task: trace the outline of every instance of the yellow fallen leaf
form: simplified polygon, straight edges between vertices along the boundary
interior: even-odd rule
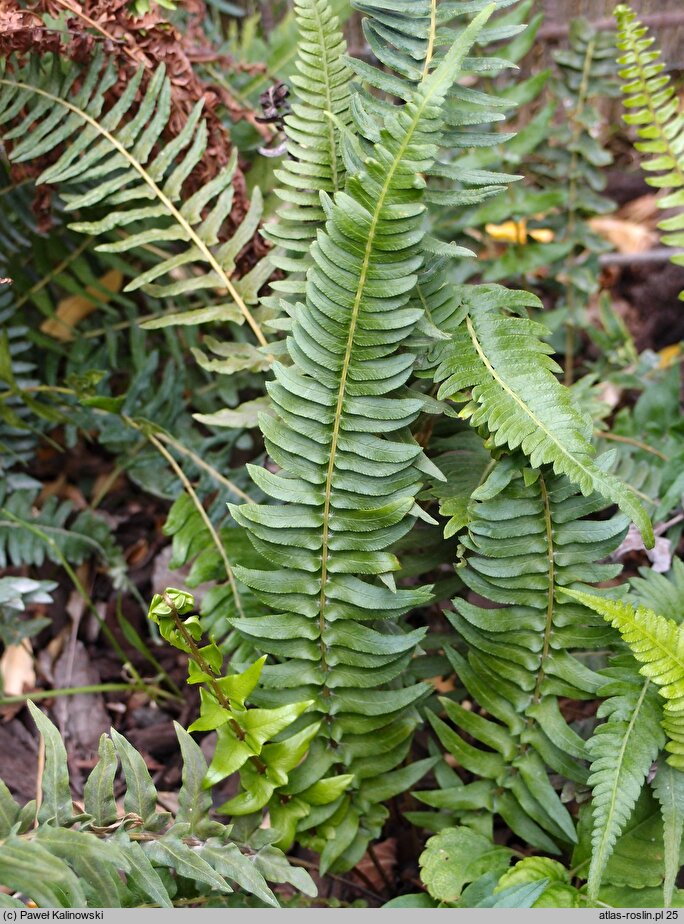
[[[484,229],[490,237],[498,242],[522,245],[527,244],[529,237],[540,243],[549,243],[553,241],[555,236],[551,229],[543,228],[528,230],[526,218],[517,221],[510,220],[500,224],[487,224]]]
[[[527,226],[525,220],[517,221],[510,220],[500,224],[486,224],[485,229],[486,233],[495,240],[503,243],[520,244],[525,244],[527,241]]]
[[[109,302],[109,297],[106,293],[114,294],[121,290],[123,283],[123,275],[119,270],[111,269],[98,280],[98,285],[88,286],[83,294],[69,296],[61,300],[58,305],[54,316],[43,322],[41,326],[41,331],[58,340],[65,342],[71,341],[75,338],[74,329],[76,325],[103,304]]]
[[[556,238],[554,233],[551,229],[541,228],[539,229],[534,229],[529,231],[529,236],[539,243],[550,243]]]
[[[670,367],[676,363],[680,359],[682,351],[682,347],[681,343],[677,343],[668,346],[660,350],[658,354],[660,358],[659,366],[662,370]]]
[[[35,687],[36,677],[33,662],[32,649],[29,640],[24,640],[23,644],[11,645],[6,648],[0,660],[0,672],[4,694],[9,696],[22,694],[27,690]]]

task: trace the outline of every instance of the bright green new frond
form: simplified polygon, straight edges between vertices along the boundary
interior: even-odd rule
[[[104,111],[105,93],[116,80],[114,65],[104,66],[98,55],[83,76],[78,65],[64,63],[55,55],[49,65],[36,55],[23,67],[5,60],[0,69],[0,133],[13,163],[25,162],[67,147],[41,175],[38,182],[57,185],[69,211],[84,211],[96,206],[107,214],[96,221],[79,221],[72,226],[80,232],[95,235],[125,229],[125,235],[115,242],[100,245],[100,250],[123,254],[141,246],[160,246],[165,256],[130,282],[126,290],[141,288],[155,296],[165,298],[206,289],[226,290],[226,301],[196,319],[248,323],[261,346],[267,342],[250,308],[256,301],[256,292],[271,272],[267,261],[262,261],[240,280],[233,278],[238,255],[257,230],[261,215],[261,195],[255,191],[249,211],[229,240],[222,233],[232,206],[236,154],[220,174],[183,200],[183,184],[198,165],[207,147],[207,129],[198,103],[178,136],[166,143],[161,141],[170,113],[170,85],[162,67],[153,74],[136,109],[134,105],[144,74],[141,68],[114,105]],[[175,322],[188,323],[183,314]]]
[[[340,796],[334,838],[323,846],[322,867],[352,865],[362,855],[368,837],[378,833],[386,812],[378,804],[412,773],[424,774],[426,765],[394,771],[407,754],[417,715],[411,706],[428,692],[423,684],[401,689],[400,678],[424,629],[403,634],[392,622],[430,599],[429,588],[394,589],[393,582],[375,583],[375,576],[386,577],[399,566],[389,547],[409,530],[419,512],[415,500],[425,473],[440,477],[408,430],[423,403],[396,394],[410,375],[414,356],[399,351],[422,312],[406,306],[422,261],[424,171],[433,163],[442,130],[441,104],[487,14],[483,14],[462,36],[437,68],[418,87],[407,104],[392,113],[361,173],[348,177],[344,191],[325,203],[327,222],[312,249],[313,264],[307,276],[306,303],[297,305],[288,346],[293,365],[275,364],[275,380],[267,385],[277,416],[260,418],[267,449],[282,472],[250,467],[255,483],[283,506],[247,504],[231,510],[239,524],[247,529],[256,549],[276,567],[272,571],[235,568],[235,573],[274,613],[240,623],[240,629],[262,650],[289,660],[264,668],[264,680],[283,701],[313,698],[330,737],[322,754],[311,752],[294,794],[303,793],[340,762],[355,776],[355,797]],[[315,825],[319,812],[304,822]]]
[[[588,781],[593,793],[592,807],[593,811],[592,855],[588,876],[588,894],[593,899],[597,898],[605,869],[616,842],[632,812],[651,767],[664,743],[664,736],[659,722],[662,710],[655,686],[648,680],[642,682],[636,675],[634,663],[630,657],[627,664],[614,662],[612,667],[602,673],[610,677],[609,682],[598,690],[598,696],[608,697],[598,709],[597,717],[607,719],[596,730],[586,746],[591,759],[591,774]]]
[[[426,362],[434,369],[434,380],[441,383],[438,397],[466,403],[460,414],[474,426],[486,425],[492,434],[495,445],[522,450],[535,468],[548,464],[559,474],[564,474],[586,495],[596,492],[618,505],[638,526],[647,544],[653,545],[652,527],[645,512],[631,491],[596,463],[591,442],[591,421],[576,405],[572,395],[555,377],[560,368],[549,355],[553,349],[541,339],[547,332],[543,325],[526,317],[525,308],[540,305],[536,296],[494,285],[458,287],[431,320],[452,339],[436,346]]]
[[[636,19],[636,15],[628,6],[620,4],[615,11],[619,30],[618,47],[624,54],[618,59],[625,97],[624,104],[628,111],[623,119],[630,125],[634,125],[641,140],[635,144],[636,149],[650,156],[641,165],[651,175],[645,179],[650,186],[670,188],[669,194],[658,199],[660,209],[682,209],[684,205],[684,115],[681,111],[678,96],[660,58],[660,51],[652,47],[656,39],[648,36],[648,30]],[[665,244],[679,248],[684,247],[684,209],[680,213],[661,222],[658,226],[668,233],[661,238]],[[678,255],[672,258],[673,262],[684,265],[684,256]]]
[[[463,768],[481,778],[476,783],[418,797],[430,805],[455,809],[458,818],[463,810],[479,809],[500,815],[517,835],[543,851],[558,852],[558,842],[575,841],[574,824],[547,776],[546,767],[581,784],[587,780],[585,743],[562,717],[557,698],[593,699],[602,680],[573,653],[606,646],[611,634],[586,608],[565,602],[558,591],[565,586],[607,580],[619,573],[619,566],[598,563],[613,551],[624,536],[626,525],[622,516],[607,520],[584,519],[607,506],[601,496],[582,497],[567,479],[542,470],[530,484],[508,460],[498,464],[483,485],[475,491],[468,515],[468,533],[463,537],[466,565],[458,571],[469,590],[497,606],[485,609],[461,597],[454,598],[454,611],[445,613],[468,651],[466,658],[454,650],[448,654],[459,680],[488,717],[443,699],[446,716],[468,740],[442,719],[429,714],[430,721],[444,746]]]
[[[628,603],[606,599],[575,591],[564,591],[570,596],[592,609],[618,629],[635,658],[642,665],[639,672],[655,684],[666,701],[663,711],[662,722],[668,741],[666,748],[670,753],[668,761],[674,768],[684,769],[684,631],[675,621],[659,615],[643,606],[635,607]]]

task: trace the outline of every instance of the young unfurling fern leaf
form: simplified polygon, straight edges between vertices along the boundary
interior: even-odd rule
[[[308,770],[311,784],[334,764],[343,762],[356,777],[357,791],[338,816],[336,837],[322,851],[322,868],[355,863],[385,817],[376,804],[392,790],[391,783],[373,779],[405,759],[416,718],[411,706],[427,692],[426,687],[386,688],[399,677],[424,629],[397,635],[388,621],[430,600],[429,588],[395,590],[367,579],[393,572],[399,564],[387,548],[410,528],[418,511],[414,503],[426,471],[438,475],[407,430],[421,403],[394,394],[410,375],[414,357],[397,351],[415,325],[420,312],[406,307],[421,261],[423,173],[434,160],[442,128],[441,103],[479,29],[492,11],[490,7],[464,32],[436,70],[422,81],[406,105],[392,113],[361,173],[349,177],[344,191],[326,203],[327,226],[312,249],[314,264],[307,277],[306,304],[297,306],[289,349],[293,366],[275,365],[276,380],[268,385],[277,416],[260,420],[268,451],[283,471],[278,476],[252,466],[253,479],[270,496],[288,502],[285,506],[247,505],[232,509],[236,520],[248,530],[257,550],[280,570],[260,572],[240,569],[235,573],[277,614],[239,622],[239,628],[256,639],[262,650],[279,654],[284,641],[299,640],[299,654],[283,664],[265,668],[264,678],[285,700],[298,699],[306,688],[330,734],[325,754]]]
[[[681,209],[680,213],[659,223],[659,227],[668,233],[662,237],[663,243],[678,248],[684,248],[684,140],[684,115],[681,111],[678,97],[668,75],[664,74],[665,66],[660,59],[661,51],[652,49],[654,38],[648,36],[648,29],[642,26],[629,6],[620,4],[615,11],[619,31],[618,48],[625,53],[618,59],[625,97],[624,106],[628,111],[624,118],[625,122],[635,126],[639,140],[635,145],[637,150],[651,156],[643,161],[642,168],[650,174],[645,180],[651,186],[671,189],[670,193],[657,201],[661,209]],[[671,261],[684,266],[684,255],[674,255]]]

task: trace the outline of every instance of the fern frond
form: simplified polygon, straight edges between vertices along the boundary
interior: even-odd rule
[[[582,497],[568,480],[544,469],[529,485],[509,459],[498,464],[484,484],[473,493],[467,534],[462,540],[467,564],[458,573],[469,590],[499,606],[484,609],[459,596],[453,600],[454,612],[445,613],[468,650],[466,658],[454,650],[447,653],[460,682],[488,716],[482,716],[448,700],[441,701],[447,716],[469,741],[438,716],[427,714],[441,742],[463,768],[479,777],[470,798],[454,789],[452,808],[479,809],[500,815],[519,837],[545,851],[558,852],[558,842],[575,841],[574,825],[548,778],[546,767],[582,784],[587,781],[585,744],[563,718],[557,701],[560,696],[583,700],[594,698],[603,680],[579,660],[573,652],[604,647],[611,635],[585,608],[566,603],[558,593],[564,586],[611,579],[620,568],[597,563],[619,544],[626,530],[624,517],[603,521],[583,518],[606,507],[601,496]],[[439,804],[428,792],[417,796],[430,804]],[[449,806],[450,788],[437,795]]]
[[[474,426],[486,425],[492,434],[494,445],[523,450],[534,468],[549,464],[557,474],[564,474],[586,495],[596,492],[615,503],[638,525],[647,544],[654,545],[652,527],[645,512],[630,490],[596,463],[591,442],[591,420],[579,410],[570,392],[553,375],[561,369],[549,355],[553,350],[541,338],[548,333],[542,324],[525,317],[525,308],[540,305],[536,296],[494,285],[458,287],[449,301],[432,319],[439,328],[450,334],[451,341],[438,344],[427,359],[440,386],[438,397],[466,403],[460,414]]]
[[[619,75],[623,80],[624,105],[628,112],[623,116],[627,124],[636,126],[637,135],[641,140],[635,144],[637,150],[651,156],[643,161],[642,167],[650,175],[645,180],[651,186],[670,189],[669,194],[660,198],[657,203],[661,209],[683,208],[684,204],[684,114],[680,110],[679,99],[661,60],[661,51],[652,48],[655,38],[648,36],[647,28],[642,26],[629,6],[620,4],[615,11],[619,31],[618,48],[625,53],[618,59]],[[658,227],[667,232],[662,238],[663,243],[678,248],[684,247],[684,211],[661,222]],[[674,255],[671,261],[684,266],[684,255]]]
[[[39,566],[47,559],[60,562],[63,555],[71,564],[79,564],[92,555],[97,555],[108,567],[115,578],[122,578],[125,573],[123,554],[106,522],[90,509],[83,510],[70,522],[74,509],[70,501],[60,501],[54,496],[48,498],[36,514],[35,503],[42,486],[32,478],[15,473],[10,475],[0,486],[0,566],[29,564]],[[35,531],[28,530],[24,524],[29,524]],[[55,547],[44,540],[46,536]]]
[[[278,211],[280,222],[266,226],[267,237],[285,249],[285,257],[274,253],[272,260],[275,266],[288,271],[287,283],[283,286],[276,281],[272,286],[276,292],[282,289],[289,296],[304,295],[304,280],[296,287],[294,273],[306,270],[310,263],[309,248],[318,228],[323,226],[325,218],[320,196],[323,192],[331,195],[344,188],[345,172],[339,141],[340,131],[345,131],[351,122],[350,101],[350,82],[352,73],[345,61],[346,44],[338,23],[327,0],[296,0],[295,12],[299,33],[298,52],[294,73],[290,80],[295,94],[290,113],[285,118],[288,157],[274,174],[281,184],[276,193],[286,206]]]
[[[154,296],[165,298],[206,289],[225,290],[227,301],[214,306],[209,320],[247,322],[261,346],[267,342],[250,306],[256,302],[256,292],[270,274],[270,264],[264,259],[238,281],[233,276],[239,252],[257,230],[262,211],[259,191],[254,194],[250,210],[229,240],[221,241],[222,228],[231,211],[236,153],[225,169],[183,202],[182,186],[205,152],[208,132],[198,103],[181,132],[170,143],[160,143],[169,115],[170,84],[161,67],[149,81],[135,115],[131,114],[144,75],[141,69],[129,83],[117,103],[103,113],[104,95],[116,78],[113,65],[103,66],[102,56],[96,56],[84,75],[76,64],[64,64],[56,55],[49,65],[36,56],[23,66],[5,60],[0,71],[0,128],[11,162],[20,163],[49,155],[68,143],[56,162],[42,173],[37,182],[57,185],[69,211],[104,208],[107,216],[94,221],[78,221],[71,226],[82,233],[99,235],[123,228],[128,232],[118,241],[99,245],[102,251],[122,254],[144,245],[160,246],[167,256],[129,282],[126,291],[142,288]],[[73,91],[79,77],[79,90]]]
[[[52,603],[52,597],[50,593],[58,585],[52,581],[39,581],[19,576],[0,577],[0,643],[7,646],[20,644],[23,639],[30,638],[35,635],[51,621],[47,618],[41,617],[26,620],[21,618],[28,605],[39,603]]]
[[[21,396],[38,383],[34,376],[36,366],[27,356],[31,345],[27,337],[29,332],[26,326],[16,322],[12,293],[0,286],[0,390],[0,473],[4,473],[15,466],[27,462],[32,456],[40,432],[39,428],[41,415],[37,412],[43,409],[42,403],[34,397],[27,404]],[[55,410],[46,406],[47,416],[51,414],[53,422],[61,418]]]
[[[586,746],[592,761],[589,782],[593,792],[592,807],[593,813],[592,854],[588,877],[588,893],[591,899],[597,898],[605,869],[616,842],[631,814],[653,763],[664,743],[664,735],[659,723],[661,707],[655,686],[647,679],[644,683],[636,676],[635,663],[629,658],[628,663],[619,665],[616,660],[604,673],[612,678],[596,692],[599,697],[608,697],[599,707],[596,717],[607,719],[595,731]]]
[[[435,0],[387,3],[374,0],[354,0],[353,6],[364,14],[363,24],[364,34],[381,67],[356,59],[348,62],[362,82],[362,88],[354,100],[353,113],[359,135],[373,142],[377,139],[378,119],[383,120],[393,108],[392,97],[407,101],[418,84],[439,65],[449,47],[465,29],[469,20],[488,5],[487,0],[464,4],[461,8],[454,4],[440,4]],[[504,119],[503,112],[512,105],[490,93],[464,86],[459,81],[448,88],[443,145],[458,155],[464,149],[494,146],[514,136],[488,130],[491,124]],[[459,169],[458,158],[445,163],[438,161],[425,170],[432,179],[425,198],[432,204],[454,206],[479,202],[501,192],[515,177],[483,171]],[[526,29],[515,12],[511,15],[492,19],[479,34],[476,42],[480,51],[488,45],[517,35]],[[462,73],[473,75],[494,74],[509,65],[509,61],[479,54],[466,58],[462,64]],[[495,11],[518,4],[518,0],[497,0]],[[529,4],[521,4],[521,11],[529,10]]]
[[[676,622],[659,615],[643,606],[635,607],[626,602],[605,599],[577,591],[563,591],[597,613],[619,630],[635,658],[641,665],[639,672],[653,682],[666,702],[662,714],[662,725],[669,739],[665,749],[670,752],[667,763],[678,769],[684,768],[684,631]]]
[[[386,812],[377,804],[405,780],[394,769],[406,756],[417,717],[411,706],[428,692],[423,684],[402,688],[397,684],[424,629],[402,634],[390,622],[430,599],[429,588],[394,589],[367,579],[395,571],[399,563],[387,548],[409,530],[418,512],[414,502],[426,471],[441,478],[407,430],[422,402],[395,394],[410,374],[414,356],[397,351],[415,325],[420,313],[406,307],[422,259],[418,245],[423,236],[422,173],[434,159],[442,127],[440,106],[462,60],[490,11],[485,12],[467,29],[436,70],[421,83],[406,106],[393,112],[362,172],[348,178],[344,191],[325,203],[327,226],[312,249],[314,264],[307,277],[306,304],[298,305],[288,346],[293,366],[275,365],[275,381],[267,385],[277,416],[260,418],[267,450],[283,471],[277,475],[251,466],[255,483],[284,506],[248,505],[231,509],[238,523],[247,529],[256,549],[277,568],[272,571],[236,569],[236,576],[276,613],[240,623],[240,631],[271,640],[265,650],[276,655],[298,639],[298,655],[264,670],[264,682],[289,699],[314,699],[330,736],[323,755],[307,758],[308,786],[340,760],[356,778],[353,802],[345,795],[335,818],[336,836],[323,848],[322,867],[353,864],[361,855],[369,838],[379,831]]]
[[[239,844],[231,835],[231,828],[210,818],[211,798],[201,785],[208,767],[200,748],[179,725],[175,726],[183,758],[182,780],[176,817],[156,812],[157,792],[140,753],[116,731],[101,736],[98,762],[85,783],[82,808],[75,810],[71,796],[66,752],[59,731],[31,701],[28,706],[45,743],[45,765],[40,780],[43,802],[37,812],[35,802],[22,807],[15,802],[5,784],[0,781],[0,877],[5,887],[44,907],[138,907],[149,904],[173,909],[179,882],[185,882],[183,896],[211,898],[213,904],[221,906],[237,886],[261,905],[279,907],[278,900],[267,883],[288,882],[309,896],[317,891],[307,872],[291,867],[282,853],[271,845]],[[114,781],[120,763],[126,787],[124,805],[126,821],[115,800]],[[129,819],[136,818],[135,836],[130,837]]]
[[[663,834],[665,870],[663,893],[665,907],[671,907],[675,889],[676,879],[680,869],[680,856],[684,826],[684,773],[668,764],[663,764],[658,767],[653,786],[654,793],[660,804],[663,823]]]

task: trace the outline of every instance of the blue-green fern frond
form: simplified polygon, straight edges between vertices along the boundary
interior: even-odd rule
[[[481,810],[500,815],[517,835],[543,851],[558,852],[558,844],[576,839],[572,821],[548,777],[546,767],[582,785],[587,779],[585,743],[563,717],[557,698],[593,699],[603,680],[574,653],[602,648],[610,639],[610,632],[584,607],[569,604],[558,593],[563,587],[612,579],[620,566],[598,563],[617,547],[627,529],[624,517],[596,521],[584,518],[605,508],[605,501],[599,495],[583,498],[566,478],[553,475],[547,468],[528,482],[510,460],[502,461],[474,493],[463,543],[466,563],[458,572],[466,587],[495,606],[486,609],[460,597],[453,599],[454,611],[446,613],[468,655],[452,650],[448,654],[459,681],[488,717],[445,699],[441,701],[448,719],[467,739],[439,716],[427,714],[442,744],[464,769],[480,778],[459,796],[460,788],[439,793],[421,793],[417,796],[431,805]]]
[[[414,356],[399,351],[421,314],[407,305],[422,260],[424,172],[434,160],[442,132],[441,103],[489,10],[468,28],[439,65],[417,88],[406,105],[393,111],[361,173],[348,177],[344,191],[325,201],[326,226],[312,249],[314,263],[307,276],[306,303],[297,306],[288,347],[293,365],[275,364],[275,380],[268,385],[276,416],[263,416],[260,422],[268,453],[282,470],[277,474],[251,466],[255,483],[283,506],[251,504],[231,509],[238,523],[248,530],[256,549],[275,566],[271,572],[236,568],[236,574],[274,613],[239,623],[239,628],[270,654],[290,656],[287,662],[265,666],[263,679],[279,700],[314,699],[329,736],[322,755],[309,757],[301,774],[309,787],[340,762],[355,776],[355,791],[343,797],[335,820],[336,836],[323,847],[322,866],[350,865],[361,856],[369,836],[377,834],[387,811],[377,804],[392,790],[394,769],[406,756],[418,716],[412,706],[429,691],[423,684],[401,688],[401,676],[424,629],[403,633],[393,624],[400,616],[430,600],[430,588],[395,589],[392,582],[376,583],[372,578],[391,574],[399,563],[388,548],[409,530],[420,512],[415,501],[425,474],[441,477],[407,430],[422,406],[420,400],[396,395],[410,374]]]
[[[170,113],[170,84],[162,66],[149,80],[138,106],[133,108],[144,76],[142,69],[130,80],[117,102],[105,111],[105,94],[116,80],[116,68],[97,55],[84,74],[76,63],[64,63],[55,55],[49,63],[34,55],[25,66],[6,58],[0,66],[0,134],[14,164],[29,161],[65,149],[37,180],[58,186],[68,211],[106,210],[105,218],[73,223],[72,228],[93,236],[125,228],[126,233],[120,240],[99,245],[102,252],[125,253],[145,245],[160,246],[165,256],[139,274],[127,285],[127,292],[141,288],[155,297],[168,298],[209,289],[226,291],[225,300],[193,316],[192,323],[209,320],[248,324],[262,347],[267,342],[252,310],[259,290],[273,270],[266,258],[240,279],[234,279],[238,255],[257,230],[262,209],[260,192],[254,192],[250,209],[229,239],[224,240],[222,228],[231,211],[236,154],[220,173],[183,201],[183,185],[205,153],[208,129],[201,117],[202,103],[196,105],[179,134],[166,144],[161,141]],[[189,323],[182,314],[178,323]]]

